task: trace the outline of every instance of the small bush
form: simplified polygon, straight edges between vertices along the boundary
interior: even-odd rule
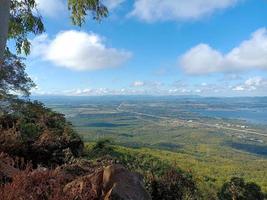
[[[148,188],[149,191],[153,200],[193,200],[198,199],[197,196],[197,189],[195,184],[193,180],[192,180],[180,173],[175,170],[170,170],[163,176],[158,178],[154,177],[151,177],[149,181]]]
[[[93,146],[89,153],[88,154],[89,157],[91,158],[95,158],[104,156],[113,154],[114,150],[112,146],[112,141],[110,139],[104,138],[106,139],[101,139],[96,142]]]
[[[220,192],[219,192],[218,196],[220,200],[264,200],[264,195],[262,191],[261,190],[260,186],[254,183],[246,183],[244,180],[244,179],[237,177],[233,177],[230,181],[225,183],[222,187]]]
[[[21,134],[23,141],[32,140],[34,140],[38,137],[40,133],[40,129],[36,124],[32,123],[21,123],[20,128]]]

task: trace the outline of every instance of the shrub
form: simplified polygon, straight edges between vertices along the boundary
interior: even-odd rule
[[[20,128],[22,140],[26,141],[32,139],[30,140],[35,140],[38,136],[40,133],[40,129],[36,124],[32,123],[21,123]]]
[[[91,158],[96,158],[108,155],[110,155],[114,153],[114,150],[112,146],[112,141],[110,139],[104,138],[106,139],[101,139],[97,141],[89,151],[87,156]]]
[[[17,200],[15,199],[24,200],[72,200],[76,199],[83,200],[94,200],[98,199],[95,194],[93,190],[88,190],[81,193],[78,191],[64,192],[64,187],[66,184],[65,180],[63,176],[59,175],[53,170],[44,169],[40,168],[33,170],[29,167],[27,167],[26,170],[21,171],[14,176],[12,182],[4,185],[0,186],[0,200]]]
[[[83,143],[79,137],[74,131],[63,115],[55,112],[36,101],[34,102],[29,102],[18,100],[11,104],[9,111],[10,112],[0,116],[0,150],[14,156],[22,157],[31,162],[36,166],[39,164],[50,166],[56,164],[62,164],[70,160],[71,154],[76,157],[81,155],[83,148]],[[66,152],[70,152],[67,156]]]
[[[195,184],[193,180],[192,180],[180,173],[175,170],[171,169],[166,174],[159,178],[153,177],[150,178],[148,186],[148,191],[149,189],[152,199],[153,200],[193,200],[197,199],[197,189]]]
[[[218,196],[220,200],[264,200],[264,195],[261,190],[260,186],[254,183],[246,183],[243,178],[233,177],[230,181],[225,183],[222,187],[220,192],[219,192]]]

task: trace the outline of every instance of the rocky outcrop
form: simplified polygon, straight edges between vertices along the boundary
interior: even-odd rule
[[[64,188],[64,192],[71,194],[75,193],[79,196],[83,196],[90,193],[92,199],[111,200],[150,200],[151,198],[145,189],[142,178],[139,174],[130,172],[125,168],[121,165],[115,164],[98,170],[92,174],[85,176],[83,176],[67,184]]]
[[[143,180],[140,174],[130,172],[125,168],[121,165],[112,165],[105,168],[104,167],[103,178],[103,199],[106,200],[147,200],[151,199],[150,195],[147,192],[143,184]]]
[[[39,167],[35,169],[28,168],[21,170],[15,167],[15,161],[6,154],[0,154],[0,177],[1,183],[7,186],[0,189],[1,194],[1,189],[10,191],[16,187],[17,193],[10,199],[15,199],[18,197],[22,199],[28,199],[32,191],[32,200],[39,199],[39,196],[35,193],[38,191],[47,195],[40,199],[50,199],[48,195],[56,195],[59,200],[63,199],[65,200],[69,199],[71,200],[75,199],[84,200],[150,200],[151,198],[144,186],[142,177],[138,174],[129,171],[121,165],[117,164],[112,164],[106,167],[104,167],[102,162],[96,163],[81,159],[72,164],[66,164],[59,166],[55,169],[51,169],[43,167]],[[108,164],[111,161],[107,161]]]

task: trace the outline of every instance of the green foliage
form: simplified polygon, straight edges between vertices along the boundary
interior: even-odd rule
[[[32,102],[28,101],[24,101],[16,99],[11,102],[9,106],[8,112],[6,112],[0,116],[0,151],[5,152],[12,156],[23,157],[26,161],[30,161],[36,168],[40,164],[44,166],[47,166],[63,164],[72,160],[72,159],[81,155],[83,150],[83,143],[70,124],[65,119],[64,115],[55,112],[47,108],[41,103],[36,101]]]
[[[104,139],[92,144],[87,142],[86,146],[85,151],[86,152],[85,156],[89,159],[94,159],[99,160],[107,155],[111,156],[115,160],[123,165],[132,171],[140,173],[144,178],[146,186],[148,190],[151,194],[154,200],[171,200],[196,199],[198,191],[194,180],[191,174],[183,171],[179,169],[175,168],[168,162],[159,159],[144,152],[115,145],[111,145],[110,140]]]
[[[2,130],[11,128],[15,126],[24,141],[31,141],[37,138],[41,134],[45,131],[53,133],[53,136],[66,136],[72,138],[78,137],[72,129],[70,124],[65,119],[64,115],[57,113],[46,107],[41,103],[37,101],[32,102],[28,101],[17,100],[13,100],[10,105],[8,111],[10,112],[5,113],[0,119],[0,131]],[[7,122],[11,122],[9,126],[6,126]]]
[[[216,200],[220,197],[218,191],[222,191],[221,187],[227,185],[224,180],[221,184],[217,180],[224,179],[223,174],[228,171],[226,166],[222,166],[221,171],[217,171],[213,172],[207,169],[207,165],[200,162],[195,163],[190,156],[166,151],[146,148],[129,148],[120,146],[113,144],[112,146],[112,150],[106,153],[132,171],[139,172],[144,176],[146,185],[151,194],[155,196],[159,196],[163,195],[169,191],[174,189],[178,194],[182,189],[184,199],[194,199],[197,195],[198,199],[208,200]],[[260,187],[253,181],[255,180],[246,178],[246,180],[250,180],[250,182],[245,184],[246,190],[244,194],[247,198],[243,200],[254,200],[257,196],[262,197],[263,194]],[[85,154],[88,159],[93,159],[100,160],[97,156],[93,157],[92,154],[95,144],[96,143],[86,143]],[[194,165],[194,163],[198,165],[195,172],[189,165]],[[177,172],[177,177],[170,175],[174,172]],[[168,197],[170,199],[175,198],[170,193]],[[185,185],[183,189],[178,186],[182,184]],[[213,178],[213,173],[217,173],[216,178]],[[201,174],[209,175],[204,177],[203,178]],[[169,178],[174,177],[175,182]],[[215,159],[212,161],[218,163]],[[263,168],[259,165],[259,169]],[[164,188],[161,190],[158,188]],[[263,180],[264,175],[262,175]],[[104,156],[105,154],[100,155]]]
[[[218,196],[220,200],[264,200],[264,195],[261,190],[261,189],[257,184],[253,183],[245,183],[244,179],[236,177],[233,177],[230,181],[225,183],[222,187],[220,192],[219,192]]]
[[[68,0],[68,7],[71,12],[71,18],[74,25],[76,25],[81,26],[85,21],[88,11],[91,13],[94,20],[100,21],[102,18],[107,17],[108,13],[108,9],[103,5],[102,0],[78,0],[80,1],[74,0]]]
[[[16,48],[17,54],[21,54],[23,53],[26,55],[30,54],[31,45],[28,38],[30,34],[37,35],[42,34],[45,30],[41,15],[38,12],[36,0],[11,0],[10,13],[8,36],[8,40],[14,40]],[[34,87],[34,84],[25,71],[25,66],[21,58],[11,53],[7,47],[3,65],[0,69],[0,100],[5,99],[7,100],[8,93],[15,93],[19,92],[26,96],[29,96],[31,87]],[[84,23],[86,15],[91,12],[94,20],[100,20],[108,15],[108,11],[101,1],[97,0],[69,0],[68,7],[71,12],[71,16],[73,24],[81,26]],[[0,114],[2,114],[2,104],[0,101]]]
[[[169,170],[163,176],[159,178],[155,178],[153,177],[150,181],[150,186],[149,188],[152,199],[153,200],[191,200],[200,199],[198,196],[196,186],[194,182],[185,178],[182,173],[177,173],[177,171],[173,170]]]
[[[18,54],[24,53],[26,55],[30,54],[31,44],[28,38],[29,34],[37,35],[43,33],[45,29],[42,18],[38,11],[36,0],[11,0],[11,5],[9,26],[8,39],[12,39],[15,40],[16,48]],[[91,13],[94,20],[100,21],[102,18],[107,17],[108,13],[107,9],[100,0],[68,0],[68,8],[71,13],[71,18],[74,25],[81,26],[85,21],[86,16]]]
[[[35,86],[30,77],[26,74],[25,69],[25,65],[22,61],[23,59],[15,55],[14,55],[8,51],[6,51],[4,60],[3,64],[0,69],[0,98],[2,95],[2,98],[8,94],[9,92],[16,93],[14,92],[20,93],[25,96],[28,96],[30,93],[30,89]]]
[[[22,139],[25,140],[30,140],[28,139],[34,140],[39,136],[40,132],[40,128],[36,124],[32,123],[23,122],[20,124],[20,128]]]
[[[97,153],[100,153],[100,155],[102,154],[106,154],[112,151],[113,150],[112,145],[111,147],[112,141],[109,139],[101,139],[96,142],[96,143],[93,147],[93,151]]]
[[[114,151],[114,149],[112,145],[112,140],[108,139],[109,138],[105,138],[103,139],[97,140],[95,144],[89,147],[88,145],[87,148],[86,153],[85,153],[88,158],[93,159],[94,159],[108,155],[113,155]]]
[[[38,14],[36,1],[34,0],[12,0],[11,3],[10,17],[8,37],[10,39],[14,39],[16,43],[16,49],[19,54],[23,53],[27,56],[30,52],[30,43],[28,39],[28,35],[32,33],[32,34],[36,35],[40,34],[44,32],[44,27],[41,16]]]

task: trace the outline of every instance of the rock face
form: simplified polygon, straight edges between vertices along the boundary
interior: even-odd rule
[[[103,199],[106,200],[147,200],[151,199],[150,195],[147,192],[144,187],[142,178],[139,174],[130,172],[121,165],[113,165],[108,167],[107,166],[104,170],[103,175],[103,195],[104,193]]]
[[[0,154],[0,184],[6,185],[8,190],[12,193],[13,197],[8,199],[29,199],[29,197],[34,200],[38,200],[39,198],[36,191],[46,195],[41,199],[50,199],[48,194],[56,195],[56,199],[63,200],[69,199],[71,200],[75,199],[84,200],[151,200],[151,197],[145,189],[142,178],[139,174],[130,172],[121,165],[116,164],[112,164],[107,167],[103,167],[103,165],[91,163],[90,161],[84,160],[78,161],[76,163],[59,166],[55,169],[50,169],[42,167],[38,167],[37,169],[29,169],[24,171],[14,167],[14,163],[15,161],[6,154]],[[13,193],[14,187],[18,193]],[[2,189],[6,188],[0,188],[0,194]],[[24,188],[28,188],[26,192]],[[14,185],[10,186],[9,183]]]
[[[90,194],[90,198],[95,200],[99,199],[104,200],[150,200],[151,198],[145,189],[143,183],[141,176],[139,174],[130,172],[125,168],[121,165],[112,165],[99,170],[92,174],[85,176],[83,176],[67,184],[64,188],[64,192],[71,194],[76,193],[78,196],[83,197],[86,195]]]

